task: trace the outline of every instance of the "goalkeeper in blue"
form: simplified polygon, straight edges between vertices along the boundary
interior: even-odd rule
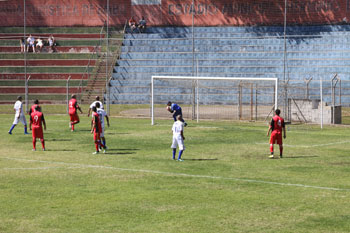
[[[173,113],[173,118],[176,123],[177,119],[177,116],[181,115],[182,117],[182,111],[181,107],[177,104],[176,103],[172,103],[170,100],[167,104],[167,110],[171,113]],[[181,116],[181,120],[184,124],[184,126],[187,126],[187,124],[183,119]]]
[[[177,117],[177,121],[175,121],[172,127],[173,134],[173,138],[171,147],[173,151],[173,160],[175,160],[176,155],[176,151],[177,145],[179,148],[179,152],[177,161],[183,161],[181,158],[182,155],[185,148],[184,143],[185,138],[183,133],[184,129],[184,123],[182,122],[183,120],[181,115],[178,115]]]

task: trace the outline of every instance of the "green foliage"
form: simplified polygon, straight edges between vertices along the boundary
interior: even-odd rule
[[[111,118],[111,127],[106,130],[107,145],[109,149],[107,154],[93,155],[94,147],[92,137],[89,131],[91,118],[86,116],[87,106],[83,106],[84,115],[80,115],[81,121],[76,127],[77,132],[70,132],[68,125],[68,115],[46,115],[48,129],[45,133],[47,152],[40,151],[41,145],[37,143],[38,151],[32,152],[31,135],[23,135],[23,125],[18,125],[11,135],[6,134],[13,120],[13,115],[0,115],[0,143],[2,150],[0,157],[0,232],[318,232],[347,232],[350,227],[349,202],[350,191],[349,178],[349,127],[325,127],[322,131],[319,126],[301,125],[289,125],[285,142],[285,159],[267,160],[269,152],[266,124],[242,122],[225,122],[205,121],[198,123],[189,121],[189,126],[185,128],[186,148],[183,156],[184,162],[171,161],[171,130],[172,120],[157,120],[157,125],[151,127],[149,119],[139,119]],[[49,106],[43,106],[44,112],[53,113],[54,109]],[[339,188],[339,191],[319,187]]]

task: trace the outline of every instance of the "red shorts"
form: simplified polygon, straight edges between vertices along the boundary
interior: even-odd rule
[[[32,128],[32,137],[34,138],[38,138],[43,139],[43,129],[41,128]]]
[[[282,139],[282,134],[281,132],[273,131],[271,134],[270,140],[270,144],[276,144],[280,145],[283,144]]]
[[[100,140],[100,133],[98,133],[94,132],[94,141],[96,141]]]
[[[75,114],[69,114],[70,116],[70,121],[73,122],[79,121],[79,117],[77,113],[73,113]]]

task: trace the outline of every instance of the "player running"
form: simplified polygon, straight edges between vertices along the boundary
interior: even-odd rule
[[[286,138],[286,133],[284,119],[278,115],[280,115],[280,110],[278,109],[275,110],[275,116],[272,118],[267,134],[268,137],[271,130],[272,134],[271,132],[270,143],[270,148],[271,156],[270,154],[269,158],[274,158],[274,144],[276,144],[276,141],[279,146],[280,152],[280,158],[284,157],[283,156],[283,151],[282,132],[282,128],[283,130],[283,138]]]
[[[173,104],[170,100],[167,104],[167,110],[171,113],[173,113],[173,118],[176,123],[177,119],[177,116],[181,115],[182,117],[182,109],[178,104],[174,103]],[[181,120],[184,124],[184,126],[187,126],[187,124],[183,119],[181,116]]]
[[[70,125],[71,131],[74,131],[74,127],[76,123],[77,125],[80,121],[77,111],[77,109],[79,110],[82,115],[83,113],[77,102],[75,93],[74,95],[73,93],[69,102],[69,109],[70,121]]]
[[[95,100],[90,106],[88,111],[88,115],[87,116],[89,117],[91,113],[92,107],[96,106],[96,103],[99,103],[100,105],[100,107],[98,108],[104,109],[102,102],[101,103],[100,98],[101,97],[97,96],[96,95]]]
[[[41,142],[42,146],[42,150],[45,151],[45,143],[43,134],[43,130],[42,125],[44,125],[44,130],[46,130],[46,124],[43,113],[38,110],[40,110],[40,106],[37,105],[34,110],[31,114],[30,123],[30,130],[32,130],[33,144],[33,151],[36,151],[36,139],[39,138]]]
[[[99,152],[99,147],[105,148],[104,149],[103,153],[106,153],[106,148],[102,143],[101,145],[100,133],[102,132],[102,128],[101,123],[99,116],[97,112],[97,108],[95,107],[93,107],[92,110],[93,111],[92,116],[92,124],[91,133],[95,134],[94,135],[94,140],[96,151],[91,154],[98,154]]]
[[[100,108],[100,103],[98,102],[96,102],[95,106],[97,110],[97,114],[99,115],[100,123],[101,121],[101,126],[102,130],[100,134],[100,137],[102,141],[102,143],[105,147],[107,150],[106,141],[106,140],[104,136],[105,126],[104,119],[105,117],[107,121],[107,125],[108,127],[110,126],[109,122],[109,118],[106,112],[103,108]]]
[[[29,111],[29,116],[31,116],[31,113],[34,112],[36,107],[39,106],[39,110],[37,110],[41,112],[41,108],[39,104],[39,100],[37,99],[33,101],[35,102],[34,103],[31,107]]]
[[[18,96],[17,99],[17,100],[14,105],[14,111],[16,112],[15,115],[13,123],[9,131],[7,132],[10,134],[12,134],[12,131],[18,123],[20,120],[24,126],[24,134],[28,134],[27,129],[27,124],[26,119],[24,113],[22,100],[22,96]]]
[[[178,115],[177,117],[177,121],[175,121],[172,127],[173,135],[173,139],[171,147],[173,150],[173,160],[175,160],[177,145],[179,148],[179,153],[177,161],[183,161],[181,158],[182,155],[185,148],[184,143],[185,138],[183,134],[184,129],[184,125],[183,120],[181,115]]]

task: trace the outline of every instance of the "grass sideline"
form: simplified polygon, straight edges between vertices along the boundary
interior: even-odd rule
[[[199,124],[189,121],[189,126],[185,128],[186,150],[183,156],[184,162],[172,161],[170,148],[172,120],[158,120],[156,126],[150,126],[150,119],[111,118],[111,126],[106,132],[108,154],[92,155],[93,149],[92,136],[89,132],[90,118],[82,116],[76,132],[69,132],[67,116],[47,114],[46,118],[48,129],[45,133],[47,151],[31,152],[31,135],[23,135],[23,126],[18,125],[10,137],[7,133],[13,119],[13,114],[0,114],[0,144],[2,151],[0,158],[0,207],[0,232],[318,232],[347,232],[350,227],[349,202],[350,192],[349,171],[350,129],[346,127],[326,127],[322,130],[312,125],[289,125],[285,142],[285,159],[268,160],[267,127],[265,123],[203,121]]]

